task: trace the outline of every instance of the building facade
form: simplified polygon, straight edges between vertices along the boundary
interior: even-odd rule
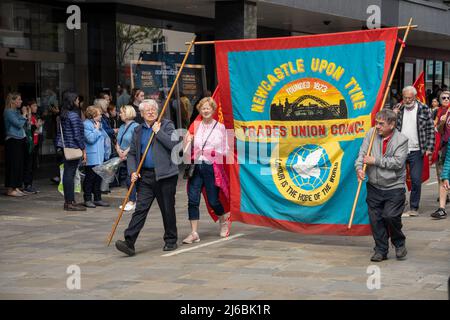
[[[82,94],[88,106],[100,91],[109,91],[115,103],[118,92],[118,84],[133,85],[133,61],[143,61],[146,54],[176,65],[186,48],[185,42],[196,36],[197,41],[220,39],[257,38],[339,32],[365,29],[368,25],[379,22],[381,27],[406,25],[411,16],[418,27],[411,32],[392,86],[393,94],[398,93],[404,85],[412,84],[421,71],[425,72],[426,89],[432,91],[435,86],[450,85],[450,1],[400,0],[337,0],[333,1],[279,0],[231,1],[177,0],[161,1],[141,0],[119,1],[38,1],[32,2],[5,0],[0,3],[0,97],[2,113],[7,92],[16,91],[22,93],[23,100],[36,99],[40,109],[43,113],[51,106],[60,104],[64,90],[72,88]],[[204,67],[205,76],[203,89],[214,90],[216,83],[214,49],[212,44],[194,47],[189,63]],[[54,153],[52,140],[56,129],[50,125],[45,128],[45,141],[42,154]],[[170,81],[164,83],[161,88],[163,101]],[[69,7],[74,5],[80,9],[78,17]],[[4,141],[3,120],[2,122],[0,149]],[[172,72],[168,68],[161,73]]]

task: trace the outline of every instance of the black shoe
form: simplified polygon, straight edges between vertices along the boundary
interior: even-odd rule
[[[109,207],[110,206],[109,203],[106,202],[102,200],[98,201],[94,201],[94,205],[99,206],[105,207]]]
[[[372,256],[370,260],[374,262],[380,262],[384,260],[387,260],[387,256],[386,255],[382,255],[382,254],[378,252],[374,252],[376,253]]]
[[[395,249],[396,253],[397,260],[398,259],[403,259],[407,254],[407,250],[405,246],[400,246],[402,247],[399,247]]]
[[[134,247],[129,245],[126,241],[118,240],[117,240],[115,244],[116,248],[120,251],[128,255],[129,256],[133,256],[135,255],[135,251]]]
[[[96,208],[96,205],[91,201],[85,201],[84,204],[85,207],[90,208]]]
[[[22,191],[23,193],[28,194],[37,194],[39,191],[31,186],[32,185],[29,185],[25,187]]]
[[[176,250],[178,246],[177,245],[176,243],[170,244],[171,243],[166,243],[164,247],[163,246],[163,251],[171,251]]]
[[[60,178],[58,177],[54,177],[49,180],[55,184],[59,184],[60,182]]]
[[[74,201],[73,200],[72,205],[83,208],[83,209],[87,208],[84,206],[84,203],[77,203]]]
[[[73,203],[65,203],[64,206],[64,210],[67,211],[86,211],[86,208]]]
[[[430,216],[435,219],[443,219],[447,217],[447,214],[444,208],[441,208],[437,209],[434,213],[433,212]]]

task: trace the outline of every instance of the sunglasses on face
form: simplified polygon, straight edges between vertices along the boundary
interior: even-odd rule
[[[448,96],[445,96],[441,97],[441,100],[450,100],[450,97]]]

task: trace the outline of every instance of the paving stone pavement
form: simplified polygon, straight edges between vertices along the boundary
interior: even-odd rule
[[[63,199],[48,179],[40,179],[35,184],[41,190],[39,194],[16,199],[0,195],[0,299],[257,299],[448,299],[447,283],[450,273],[450,219],[434,221],[428,215],[437,208],[437,186],[434,179],[423,185],[421,213],[419,217],[403,218],[404,230],[407,237],[408,258],[404,261],[396,261],[393,248],[387,261],[378,264],[381,276],[381,288],[369,290],[367,286],[373,243],[372,237],[313,236],[296,234],[233,222],[232,234],[243,234],[238,237],[171,256],[163,256],[163,232],[161,215],[155,202],[136,245],[137,253],[133,258],[126,257],[115,249],[114,244],[107,248],[105,242],[119,211],[118,207],[125,194],[125,189],[116,188],[103,199],[113,204],[111,208],[98,208],[79,213],[67,213],[62,210]],[[188,234],[186,183],[180,178],[176,200],[179,242]],[[180,245],[178,251],[218,240],[218,226],[209,219],[202,203],[200,227],[201,242],[193,245]],[[67,270],[70,265],[78,265],[81,272],[81,289],[70,290],[67,286],[68,275]],[[114,240],[121,238],[132,214],[125,213],[117,230]]]

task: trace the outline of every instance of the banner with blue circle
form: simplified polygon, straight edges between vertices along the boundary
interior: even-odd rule
[[[347,227],[358,184],[354,166],[363,138],[372,126],[373,116],[380,107],[397,37],[397,28],[382,29],[312,36],[226,41],[216,41],[216,50],[220,94],[226,127],[236,132],[236,161],[230,168],[231,200],[230,206],[233,220],[297,232],[314,234],[370,235],[369,221],[365,202],[366,190],[362,188],[351,230]]]

